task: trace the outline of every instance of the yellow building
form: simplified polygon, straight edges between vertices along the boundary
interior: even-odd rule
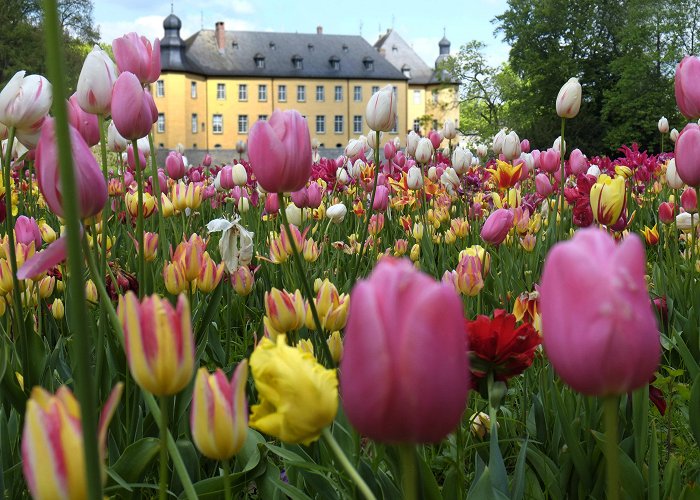
[[[364,117],[366,103],[373,92],[386,85],[392,85],[398,97],[398,123],[387,139],[395,135],[403,137],[413,125],[414,117],[435,111],[425,97],[440,86],[437,81],[416,82],[360,36],[324,34],[320,26],[315,34],[226,31],[223,22],[218,22],[213,30],[200,30],[185,41],[180,36],[181,20],[171,13],[163,23],[165,35],[161,41],[161,76],[152,89],[159,114],[154,141],[161,148],[174,149],[179,143],[188,151],[197,150],[201,152],[234,149],[238,141],[245,140],[254,122],[268,117],[274,109],[296,109],[307,118],[311,135],[325,148],[342,148],[352,138],[369,132]],[[416,90],[421,92],[422,105],[417,105]],[[435,115],[441,126],[442,115]]]

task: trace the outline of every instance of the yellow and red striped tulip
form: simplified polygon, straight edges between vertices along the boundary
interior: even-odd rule
[[[154,261],[157,256],[157,252],[159,239],[159,235],[157,233],[147,232],[144,235],[144,258],[146,262],[150,262]]]
[[[455,288],[461,293],[466,296],[477,296],[484,286],[482,271],[482,263],[478,256],[469,255],[465,255],[458,265],[454,276]]]
[[[189,301],[183,294],[178,297],[177,308],[173,308],[169,301],[156,295],[145,297],[140,303],[134,292],[130,292],[119,298],[118,315],[124,331],[126,354],[132,376],[139,386],[158,396],[172,395],[181,391],[191,380],[194,368],[194,341],[192,331]]]
[[[283,333],[298,329],[304,324],[305,316],[305,303],[299,290],[292,294],[284,290],[280,290],[273,287],[270,291],[265,293],[264,301],[266,313],[272,327],[275,331]]]
[[[22,439],[22,468],[31,496],[36,499],[87,499],[87,493],[81,412],[78,401],[66,386],[61,386],[54,396],[39,386],[34,388],[27,403]],[[114,388],[101,412],[97,437],[101,461],[104,461],[107,429],[121,396],[123,384],[119,383]],[[107,478],[103,468],[103,481]]]
[[[201,270],[201,266],[204,250],[202,246],[193,242],[191,238],[190,241],[182,241],[176,248],[172,260],[179,262],[182,266],[185,279],[189,282],[191,282],[199,276]]]
[[[253,289],[254,281],[254,275],[247,266],[239,266],[235,272],[231,274],[231,283],[235,291],[238,295],[245,296],[249,295]]]
[[[166,289],[170,294],[175,295],[187,290],[188,284],[187,280],[185,278],[184,269],[181,263],[177,261],[173,262],[165,263],[163,270],[163,277]]]
[[[197,288],[204,293],[210,293],[219,285],[224,273],[224,264],[220,263],[218,266],[208,254],[208,252],[204,252],[201,263],[200,273],[197,279]]]
[[[606,174],[601,174],[596,183],[591,186],[590,195],[590,202],[594,218],[598,223],[607,226],[615,224],[623,212],[626,204],[625,187],[625,180],[622,176],[618,176],[612,179]]]
[[[248,427],[248,408],[246,396],[246,385],[248,373],[248,363],[245,359],[238,364],[230,382],[220,368],[211,375],[204,366],[198,370],[194,386],[190,418],[191,431],[194,443],[203,455],[213,460],[227,460],[239,452],[245,443]]]

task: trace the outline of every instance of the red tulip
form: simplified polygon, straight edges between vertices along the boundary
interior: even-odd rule
[[[382,442],[436,442],[442,439],[458,425],[467,400],[469,368],[461,302],[453,286],[440,283],[414,268],[410,261],[385,257],[379,262],[368,279],[360,281],[352,290],[342,358],[339,372],[343,407],[351,424],[363,435]]]
[[[640,238],[632,233],[619,246],[606,231],[596,228],[589,228],[578,231],[571,240],[555,245],[546,258],[540,289],[540,303],[544,348],[554,368],[562,379],[578,392],[590,395],[608,396],[630,392],[645,385],[658,367],[660,356],[660,339],[656,318],[648,295],[645,277],[645,250]]]
[[[267,121],[261,120],[257,121],[250,131],[248,143],[248,152],[252,168],[258,182],[266,191],[274,193],[297,191],[305,185],[311,174],[312,156],[310,136],[306,120],[296,111],[292,110],[285,111],[275,110]]]

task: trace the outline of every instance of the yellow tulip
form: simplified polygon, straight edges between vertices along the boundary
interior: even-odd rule
[[[590,202],[594,218],[600,224],[608,226],[615,224],[624,210],[626,202],[625,191],[625,179],[619,175],[612,180],[607,174],[601,174],[595,184],[591,187],[590,194]]]

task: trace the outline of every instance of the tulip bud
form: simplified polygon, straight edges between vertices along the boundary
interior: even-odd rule
[[[700,187],[700,126],[694,123],[690,123],[683,129],[678,138],[675,145],[675,163],[679,177],[689,186]],[[698,61],[700,67],[700,58]],[[700,103],[697,104],[700,108]]]
[[[425,165],[431,160],[434,150],[433,146],[429,138],[421,138],[418,142],[415,154],[415,158],[418,163]]]
[[[114,55],[118,68],[121,73],[130,72],[136,75],[142,84],[153,83],[160,77],[161,67],[160,40],[156,38],[152,47],[149,39],[132,32],[112,41],[112,47]]]
[[[675,143],[679,135],[679,133],[677,129],[673,128],[670,133],[670,137],[671,141]]]
[[[416,148],[417,148],[420,137],[415,131],[412,130],[408,133],[407,138],[406,153],[411,156],[415,156]]]
[[[504,129],[501,129],[494,137],[492,143],[492,149],[496,155],[501,154],[506,135]]]
[[[685,56],[676,67],[675,82],[675,96],[678,107],[683,115],[690,120],[700,118],[700,86],[697,84],[700,79],[700,58],[693,56]]]
[[[502,148],[502,152],[505,157],[509,161],[519,157],[521,153],[520,139],[515,131],[512,131],[506,135],[504,139]]]
[[[672,223],[675,219],[674,214],[674,207],[672,203],[664,202],[660,204],[658,211],[659,220],[664,224],[668,224]]]
[[[248,371],[248,364],[246,358],[237,365],[230,383],[221,369],[217,369],[214,374],[209,374],[205,366],[198,370],[193,391],[190,418],[190,426],[194,443],[203,455],[214,460],[228,460],[242,449],[247,437],[248,409],[246,394],[246,387]]]
[[[445,121],[443,129],[443,134],[445,139],[451,140],[455,138],[457,134],[456,127],[454,121],[450,119]]]
[[[667,118],[663,116],[659,119],[658,124],[658,129],[660,133],[664,134],[669,132],[669,123]]]
[[[119,133],[125,138],[134,141],[148,135],[157,119],[158,112],[151,95],[143,89],[136,75],[127,71],[121,73],[114,84],[112,98],[112,119]]]
[[[327,341],[328,347],[331,354],[332,359],[335,364],[339,364],[342,358],[343,348],[343,344],[341,336],[339,331],[334,331],[329,337]]]
[[[86,113],[108,115],[111,109],[112,89],[117,77],[117,71],[115,65],[106,52],[96,45],[85,59],[78,80],[76,94],[79,105]]]
[[[265,293],[264,301],[266,314],[275,330],[282,333],[298,329],[304,324],[305,316],[305,306],[304,301],[299,290],[292,294],[284,290],[279,290],[273,287],[270,291]]]
[[[35,128],[48,113],[52,103],[52,87],[47,79],[39,75],[33,75],[25,76],[26,71],[19,71],[13,76],[0,93],[0,122],[6,126],[21,129]]]
[[[693,213],[697,212],[698,208],[697,197],[695,189],[688,187],[682,192],[680,199],[681,207],[687,212]]]
[[[254,285],[254,275],[247,266],[240,266],[236,271],[231,274],[231,283],[236,293],[241,296],[246,296],[250,294]]]
[[[175,180],[178,180],[184,177],[186,169],[183,158],[181,154],[175,151],[171,151],[166,158],[165,163],[166,169],[170,177]]]
[[[407,184],[408,188],[413,190],[417,190],[422,188],[424,183],[423,180],[423,175],[420,168],[414,165],[415,166],[410,167],[407,174]]]
[[[452,165],[454,169],[457,173],[461,175],[467,172],[468,169],[471,165],[473,157],[472,153],[467,149],[458,146],[454,151],[452,157]]]
[[[341,223],[344,219],[347,212],[346,206],[342,202],[337,204],[333,205],[326,210],[326,217],[332,221],[337,224]]]
[[[128,142],[118,131],[113,121],[110,121],[108,128],[107,135],[107,146],[110,151],[119,153],[126,151],[127,146]]]
[[[581,102],[582,88],[577,78],[571,78],[561,87],[556,100],[556,111],[558,116],[564,118],[575,118],[579,112]]]
[[[367,105],[365,115],[366,122],[371,130],[389,132],[394,128],[397,118],[397,99],[395,94],[391,85],[387,85],[372,95]],[[371,145],[372,149],[377,148]]]
[[[666,180],[668,185],[673,189],[679,189],[683,187],[684,183],[680,177],[677,172],[676,164],[676,160],[673,158],[668,161],[666,172]]]
[[[65,313],[65,308],[63,302],[60,298],[55,298],[51,306],[51,313],[55,319],[60,321],[64,317]]]

